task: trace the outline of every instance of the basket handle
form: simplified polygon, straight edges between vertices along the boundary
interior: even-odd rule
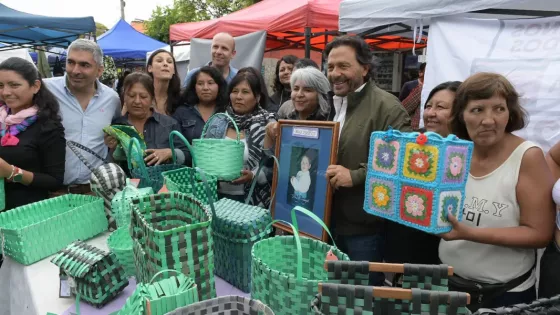
[[[162,270],[155,274],[150,281],[149,284],[152,284],[154,280],[155,280],[157,276],[163,274],[165,272],[175,272],[177,275],[181,273],[177,271],[172,269],[164,269],[166,270]]]
[[[207,195],[213,218],[216,218],[216,213],[214,203],[214,199],[213,201],[212,195],[206,176],[204,172],[201,168],[197,167],[193,169],[199,173],[201,178]],[[191,184],[194,190],[194,179],[192,184]]]
[[[201,139],[203,139],[205,135],[210,122],[216,117],[220,116],[224,116],[232,122],[234,127],[236,131],[237,139],[236,139],[238,143],[240,140],[240,133],[237,125],[233,119],[232,117],[225,113],[216,113],[209,118],[205,124],[201,135]]]
[[[71,150],[88,169],[95,174],[97,178],[102,178],[102,174],[99,174],[98,170],[92,166],[86,158],[80,153],[78,149],[79,149],[90,154],[100,160],[106,164],[109,163],[106,159],[100,156],[95,152],[89,148],[86,147],[79,143],[72,141],[68,140],[66,144]]]
[[[245,204],[249,204],[250,201],[256,185],[258,177],[263,167],[266,160],[266,158],[264,158],[260,163],[257,171],[254,178],[253,178],[251,186],[248,195],[246,199]],[[274,155],[270,155],[274,160],[277,171],[279,175],[280,173],[280,165],[278,160]],[[270,202],[269,208],[268,209],[270,213],[272,202],[275,198],[276,190],[275,190],[271,197]]]
[[[172,159],[174,164],[176,164],[176,155],[175,148],[173,140],[173,137],[176,136],[183,141],[191,155],[192,159],[192,163],[193,169],[196,165],[196,160],[195,158],[193,149],[191,145],[185,137],[178,131],[174,130],[169,134],[169,138],[170,148],[172,152]]]
[[[297,248],[296,254],[297,258],[296,269],[296,279],[298,280],[302,280],[303,260],[301,241],[297,227],[286,221],[282,220],[274,220],[270,223],[269,223],[266,229],[267,230],[272,227],[274,223],[282,223],[287,225],[291,227],[294,233],[294,236],[296,244],[296,250]]]
[[[312,212],[302,207],[298,206],[297,206],[292,209],[291,213],[291,217],[293,225],[297,228],[298,228],[297,218],[296,215],[296,211],[298,211],[306,215],[321,225],[323,229],[327,232],[331,239],[334,248],[337,248],[335,241],[330,231],[324,222],[316,215]]]
[[[141,157],[140,161],[136,161],[144,177],[147,178],[149,177],[146,165],[143,159]],[[132,147],[136,145],[137,149],[141,150],[141,147],[139,142],[136,138],[132,137],[131,137],[128,148],[128,152],[132,152]],[[133,167],[132,166],[132,158],[133,154],[129,153],[127,156],[127,160],[128,166],[129,171],[132,171]]]

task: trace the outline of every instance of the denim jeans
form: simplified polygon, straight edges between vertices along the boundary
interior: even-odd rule
[[[374,235],[360,235],[356,236],[340,235],[336,235],[335,237],[337,248],[347,254],[352,261],[383,262],[385,245],[385,238],[383,234],[378,234]],[[369,285],[376,286],[383,286],[384,284],[385,277],[384,273],[375,272],[369,274]]]

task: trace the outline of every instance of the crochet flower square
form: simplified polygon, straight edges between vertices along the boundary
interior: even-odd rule
[[[467,147],[452,146],[448,146],[446,150],[445,156],[445,160],[444,173],[442,180],[443,183],[454,183],[452,184],[464,183],[465,175],[468,171],[467,166]]]
[[[429,145],[421,145],[414,143],[407,143],[405,147],[405,153],[403,169],[403,175],[406,177],[417,180],[428,182],[434,181],[436,178],[439,152],[437,147]]]
[[[401,192],[400,218],[404,221],[427,227],[430,225],[432,214],[432,209],[433,195],[432,191],[416,187],[408,186],[403,186]]]
[[[439,199],[437,219],[437,225],[440,227],[447,227],[451,226],[447,218],[448,213],[450,213],[457,217],[459,209],[462,205],[462,195],[460,191],[444,191],[439,194]]]
[[[367,198],[369,201],[369,207],[371,210],[388,214],[395,213],[393,212],[394,206],[395,190],[395,186],[392,182],[384,180],[377,178],[370,178],[369,181],[367,193],[368,194]]]
[[[398,155],[400,147],[400,143],[396,141],[385,142],[384,140],[380,139],[376,139],[374,143],[374,148],[372,168],[377,171],[383,172],[387,174],[395,174],[397,169],[398,159]]]

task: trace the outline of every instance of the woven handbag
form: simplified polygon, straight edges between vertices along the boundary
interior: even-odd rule
[[[238,127],[233,119],[228,115],[224,113],[218,113],[210,117],[204,126],[200,139],[193,139],[192,151],[192,155],[196,157],[198,163],[197,166],[204,170],[208,175],[216,176],[219,180],[230,181],[237,179],[244,165],[244,156],[245,144],[240,141],[240,133]],[[206,131],[212,120],[217,117],[224,117],[231,121],[236,131],[237,135],[236,140],[226,139],[205,138]]]
[[[152,187],[147,187],[138,189],[132,184],[131,184],[129,179],[127,179],[127,184],[122,191],[116,193],[111,203],[111,207],[112,215],[116,221],[117,227],[121,228],[122,227],[128,228],[130,225],[131,209],[130,205],[133,198],[154,194]]]
[[[61,274],[64,274],[72,278],[75,285],[70,285],[77,300],[82,299],[92,305],[101,308],[116,297],[129,283],[124,271],[114,254],[106,252],[80,241],[69,244],[65,249],[63,249],[50,261],[60,268]]]
[[[0,232],[3,243],[2,252],[20,263],[26,265],[32,264],[54,254],[75,240],[87,240],[107,230],[107,221],[103,208],[103,201],[99,197],[69,194],[53,198],[43,200],[0,213]]]
[[[547,299],[545,298],[539,299],[529,304],[520,304],[504,307],[493,309],[481,309],[474,313],[476,315],[542,315],[560,315],[560,295],[554,297]]]
[[[453,268],[446,265],[399,264],[377,263],[371,263],[364,261],[326,261],[325,265],[328,272],[328,279],[333,283],[360,285],[368,286],[369,280],[369,274],[372,272],[395,273],[399,273],[403,274],[403,288],[408,289],[414,288],[439,291],[448,291],[448,277],[453,274]]]
[[[305,237],[299,238],[296,211],[302,212],[321,225],[330,236],[330,232],[321,219],[311,212],[300,207],[295,207],[291,214],[293,225],[287,222],[280,221],[292,227],[294,236],[278,236],[259,241],[252,248],[252,276],[251,294],[252,298],[259,300],[266,304],[277,314],[308,314],[310,302],[318,292],[318,283],[328,281],[328,275],[324,267],[325,260],[329,252],[336,256],[338,260],[349,260],[348,256],[337,249],[333,242],[333,246],[318,240]]]
[[[173,149],[173,162],[170,164],[163,164],[151,166],[147,166],[144,161],[143,156],[128,156],[127,160],[128,162],[128,167],[132,176],[141,180],[137,188],[151,187],[154,192],[158,192],[163,186],[163,178],[162,173],[168,171],[178,169],[184,166],[176,164],[176,156]],[[136,138],[131,138],[128,151],[131,151],[133,146],[140,148],[140,144]]]
[[[146,314],[155,315],[163,315],[176,309],[199,301],[196,284],[192,279],[174,270],[166,270],[158,273],[152,278],[149,284],[138,284],[133,294],[127,300],[124,306],[116,315],[142,315]],[[154,282],[156,278],[165,272],[172,272],[177,274],[173,276]]]
[[[437,133],[429,132],[423,134],[415,132],[411,133],[402,133],[397,130],[391,130],[384,132],[372,132],[370,142],[370,148],[365,191],[364,210],[368,213],[388,219],[410,227],[434,234],[446,233],[451,231],[451,225],[447,219],[447,214],[451,213],[461,220],[463,211],[459,211],[463,206],[465,195],[465,186],[468,175],[473,147],[473,142],[458,139],[454,134],[444,138]]]
[[[211,225],[212,217],[207,207],[191,196],[175,192],[171,192],[137,198],[133,199],[133,210],[131,220],[131,233],[133,240],[133,248],[137,269],[137,278],[139,282],[146,283],[159,271],[170,269],[180,271],[194,280],[198,287],[200,300],[216,297],[214,275],[214,257],[212,231]]]
[[[127,149],[130,148],[130,139],[135,138],[139,141],[140,147],[133,147],[131,154],[134,156],[142,158],[147,147],[143,137],[143,135],[139,134],[133,126],[121,125],[114,125],[103,128],[103,131],[109,135],[115,138],[119,141],[119,144],[115,150],[113,155],[116,159],[121,160],[114,155],[119,155],[119,151],[125,153],[124,158],[126,160],[130,153]]]
[[[108,223],[109,230],[114,230],[117,228],[115,220],[112,215],[111,210],[111,202],[116,193],[120,191],[124,188],[126,181],[126,175],[120,166],[114,163],[110,163],[90,149],[78,143],[71,141],[67,141],[67,145],[71,150],[91,172],[91,179],[90,181],[91,189],[95,194],[103,199],[103,203]],[[104,162],[104,164],[96,168],[93,167],[90,163],[80,152],[81,150],[90,154],[96,158]]]
[[[129,227],[121,227],[111,233],[107,240],[107,245],[110,250],[114,253],[117,259],[124,270],[127,277],[136,276],[136,268],[134,260],[134,256],[132,243],[132,239],[130,234]]]
[[[167,171],[162,173],[165,185],[169,191],[174,191],[192,195],[204,204],[209,204],[209,195],[213,200],[217,200],[217,178],[213,176],[205,176],[210,189],[210,194],[208,194],[200,176],[196,169],[196,159],[193,153],[192,147],[182,134],[177,131],[172,131],[169,136],[169,140],[173,155],[175,156],[173,137],[177,136],[183,141],[190,152],[192,157],[192,167],[183,167],[178,169]]]
[[[319,288],[320,292],[311,302],[311,308],[312,314],[320,315],[357,314],[407,315],[465,315],[471,313],[467,308],[470,298],[467,293],[433,291],[418,289],[402,289],[355,285],[327,283],[320,283]]]
[[[188,306],[180,308],[174,311],[168,313],[165,315],[201,315],[212,314],[227,315],[231,314],[242,315],[274,315],[274,312],[267,306],[260,301],[238,296],[223,296],[217,298],[192,304]]]

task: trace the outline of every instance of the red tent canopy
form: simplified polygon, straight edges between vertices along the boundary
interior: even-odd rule
[[[341,0],[264,0],[244,9],[220,18],[206,21],[175,24],[170,26],[170,40],[174,42],[181,41],[188,41],[194,38],[212,38],[216,33],[227,32],[234,36],[239,36],[262,30],[267,30],[267,51],[291,48],[301,48],[305,46],[305,29],[309,27],[311,49],[319,51],[323,50],[326,44],[333,39],[333,35],[338,35],[339,8]],[[396,36],[388,36],[383,39],[368,40],[372,46],[384,49],[407,49],[412,48],[412,41]],[[424,45],[417,45],[418,49]]]

